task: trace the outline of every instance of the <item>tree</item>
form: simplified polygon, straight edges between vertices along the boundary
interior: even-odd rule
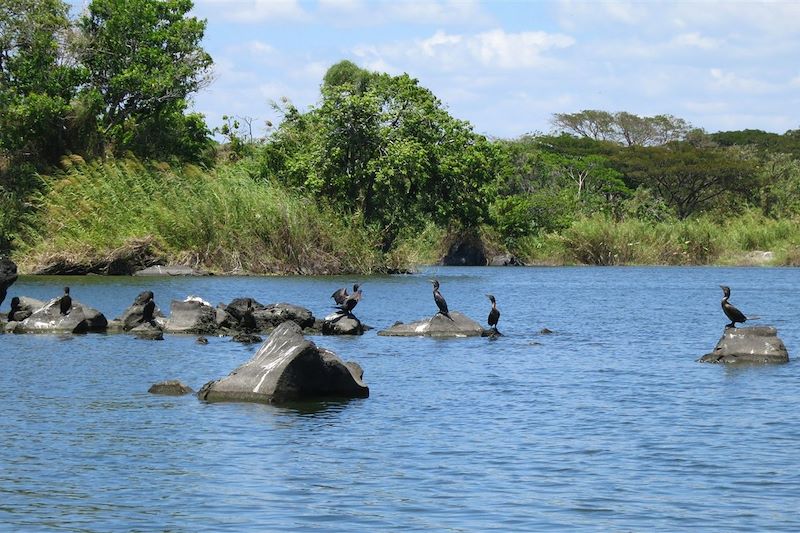
[[[686,142],[656,147],[633,147],[619,153],[618,161],[620,169],[630,182],[650,189],[666,202],[679,218],[685,218],[713,207],[715,202],[725,199],[729,212],[739,201],[752,202],[757,195],[756,180],[756,161],[745,152],[735,149],[698,147]]]
[[[383,249],[388,249],[403,228],[419,227],[427,219],[441,225],[471,227],[481,222],[486,216],[491,197],[491,188],[499,160],[499,150],[483,137],[474,133],[469,123],[452,118],[433,94],[408,75],[393,76],[349,69],[344,82],[336,76],[341,62],[326,80],[337,79],[341,81],[323,84],[320,105],[304,114],[287,103],[284,113],[284,120],[265,147],[265,173],[327,199],[345,212],[359,213],[368,224],[378,224],[383,230]],[[349,79],[365,80],[362,91],[355,90]]]
[[[577,113],[560,113],[553,116],[552,123],[557,130],[600,141],[610,141],[627,146],[656,146],[683,139],[693,129],[685,120],[669,115],[658,115],[651,117],[642,117],[626,112],[611,113],[597,110],[585,110]]]
[[[136,148],[141,155],[158,155],[160,148],[154,143],[148,143],[147,139],[153,135],[164,139],[165,127],[193,132],[190,144],[197,141],[196,118],[183,117],[189,96],[206,85],[210,79],[211,58],[200,46],[206,23],[193,17],[186,16],[193,4],[190,0],[92,0],[85,15],[78,21],[83,40],[79,47],[79,58],[88,70],[88,92],[95,93],[101,103],[100,122],[103,131],[117,150]]]
[[[69,32],[68,6],[60,0],[5,0],[0,6],[0,110],[0,151],[18,164],[27,162],[39,167],[57,162],[66,148],[65,128],[71,100],[82,77],[82,71],[71,63],[64,46]]]

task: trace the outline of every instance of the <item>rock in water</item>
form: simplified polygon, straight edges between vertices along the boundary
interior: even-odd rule
[[[9,259],[5,258],[0,258],[0,304],[1,306],[7,294],[7,290],[17,279],[17,265]]]
[[[108,322],[105,316],[97,310],[84,305],[73,299],[71,311],[66,315],[60,315],[60,297],[51,300],[20,323],[14,331],[19,332],[30,332],[53,333],[67,332],[76,333],[99,332],[106,331]]]
[[[317,346],[303,336],[301,328],[291,320],[278,326],[250,360],[233,371],[227,377],[205,384],[197,394],[200,399],[212,402],[219,401],[244,401],[268,403],[278,403],[287,401],[336,397],[353,398],[369,397],[369,389],[362,381],[361,370],[358,365],[344,362],[333,352]]]
[[[359,320],[354,315],[338,312],[325,317],[321,326],[322,335],[362,335],[365,329]]]
[[[789,361],[788,353],[782,341],[777,335],[777,329],[770,326],[758,326],[756,327],[726,328],[721,338],[712,352],[701,357],[697,362],[718,363],[749,363],[753,364],[776,363],[785,363]]]
[[[171,305],[170,315],[164,327],[164,332],[174,333],[212,334],[217,330],[216,313],[215,309],[203,302],[196,300],[180,301],[176,300],[172,300]]]
[[[188,394],[193,392],[192,388],[184,384],[177,380],[168,380],[153,384],[147,391],[152,394],[170,395],[175,396]]]
[[[481,325],[457,311],[449,311],[450,318],[438,313],[430,318],[406,324],[399,322],[388,328],[379,332],[378,335],[385,336],[418,336],[451,337],[481,336],[484,331]]]

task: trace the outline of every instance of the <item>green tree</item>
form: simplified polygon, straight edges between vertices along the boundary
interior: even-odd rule
[[[643,117],[627,112],[610,113],[605,111],[595,110],[585,110],[575,113],[555,113],[551,121],[556,130],[599,141],[610,141],[626,146],[656,146],[679,140],[683,140],[692,129],[690,125],[684,120],[670,115],[658,115],[651,117]]]
[[[184,116],[189,96],[209,82],[211,58],[200,46],[206,25],[205,21],[187,15],[193,5],[192,0],[92,0],[85,15],[78,21],[83,41],[78,45],[79,58],[88,70],[88,98],[101,103],[100,124],[103,133],[116,151],[133,150],[140,155],[162,157],[170,153],[189,151],[198,144],[204,147],[203,138],[208,136],[207,129],[199,127],[198,116]],[[171,139],[166,148],[162,143]]]
[[[314,194],[322,196],[346,212],[359,213],[368,224],[378,224],[383,230],[383,248],[388,249],[403,228],[421,226],[426,219],[445,226],[473,227],[485,219],[500,158],[499,149],[473,132],[469,123],[452,118],[433,94],[408,75],[394,76],[363,72],[349,73],[348,78],[366,79],[365,90],[357,91],[350,82],[323,83],[321,105],[304,114],[289,104],[285,105],[284,120],[264,149],[267,173]]]

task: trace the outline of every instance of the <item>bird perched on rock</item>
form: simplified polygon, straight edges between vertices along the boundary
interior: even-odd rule
[[[723,291],[724,296],[720,303],[724,314],[732,321],[724,327],[727,328],[735,328],[735,322],[743,323],[747,321],[748,319],[743,313],[729,302],[730,294],[731,292],[729,286],[720,285]]]
[[[64,295],[60,298],[59,303],[60,314],[65,315],[69,314],[72,306],[72,299],[70,295],[70,287],[64,287]]]
[[[337,307],[345,313],[350,314],[362,297],[362,291],[359,284],[353,284],[353,294],[346,295],[346,289],[340,289],[331,296],[337,301]],[[338,291],[344,291],[345,295],[342,299],[342,294]],[[339,300],[336,300],[338,296]]]
[[[142,312],[142,319],[144,323],[152,323],[154,319],[154,314],[156,306],[154,300],[154,296],[152,291],[146,291],[149,293],[143,305]]]
[[[434,300],[439,310],[439,313],[443,315],[452,320],[449,314],[448,307],[446,301],[442,295],[439,290],[440,285],[437,279],[428,280],[433,284],[433,294]]]
[[[497,326],[500,316],[500,312],[496,304],[496,300],[494,296],[490,294],[486,294],[487,298],[491,301],[492,307],[489,313],[488,318],[488,324],[492,327],[493,333],[498,334]]]

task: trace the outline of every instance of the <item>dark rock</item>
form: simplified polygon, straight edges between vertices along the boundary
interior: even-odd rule
[[[270,331],[274,328],[287,321],[293,321],[302,328],[312,328],[315,322],[314,317],[311,311],[302,307],[286,303],[279,303],[275,304],[270,304],[254,311],[253,314],[256,321],[257,331],[262,332]]]
[[[193,389],[177,380],[166,380],[168,381],[159,382],[152,385],[148,390],[148,393],[164,395],[172,395],[176,396],[188,394],[193,392]]]
[[[255,313],[266,310],[266,307],[252,298],[236,298],[228,304],[220,304],[217,308],[217,323],[222,328],[247,333],[251,333],[255,331],[261,331]],[[266,319],[262,322],[266,323]]]
[[[441,264],[448,266],[486,266],[487,262],[486,251],[483,243],[478,234],[474,232],[468,232],[468,233],[458,236],[449,247],[447,254],[441,259]]]
[[[318,347],[303,336],[300,327],[291,320],[276,327],[266,342],[261,346],[252,359],[240,366],[225,378],[206,383],[197,394],[200,399],[212,402],[219,401],[245,401],[269,403],[276,403],[296,400],[341,397],[347,398],[368,397],[369,389],[361,380],[363,373],[358,365],[344,363],[337,355],[326,349]]]
[[[161,265],[155,265],[135,272],[133,276],[206,276],[211,274],[209,272],[196,269],[188,266],[174,265],[165,266]]]
[[[14,262],[7,258],[0,258],[0,304],[1,306],[7,294],[7,290],[17,279],[17,266]]]
[[[144,323],[143,311],[148,299],[153,294],[149,291],[142,291],[136,298],[132,304],[123,312],[121,316],[112,321],[111,330],[120,325],[123,331],[129,331]],[[157,305],[152,315],[155,317],[164,318],[163,314]],[[154,319],[154,325],[159,324]]]
[[[250,333],[241,332],[234,335],[232,338],[233,341],[238,342],[245,344],[249,344],[260,343],[264,341],[260,336]]]
[[[196,340],[196,344],[206,345],[210,342],[209,341],[206,337],[202,336],[198,336]]]
[[[489,262],[489,266],[524,266],[524,263],[515,256],[507,253],[493,256]]]
[[[770,326],[756,326],[758,327],[726,328],[721,338],[712,352],[701,357],[698,361],[712,363],[748,363],[753,364],[776,363],[785,363],[789,361],[788,353],[782,341],[777,335],[777,329]]]
[[[32,315],[21,322],[15,331],[24,332],[68,332],[75,333],[102,332],[106,330],[108,322],[104,315],[95,309],[88,307],[73,299],[71,309],[67,315],[60,314],[60,296],[49,301],[42,307],[36,310]]]
[[[491,341],[492,340],[495,340],[503,335],[500,333],[497,329],[491,328],[489,329],[484,329],[482,333],[483,338],[484,337],[489,337]]]
[[[8,316],[8,321],[13,321],[20,322],[31,316],[35,311],[45,306],[45,302],[32,298],[23,296],[21,297],[13,297],[12,302],[11,309]]]
[[[338,312],[325,317],[321,324],[321,331],[323,335],[362,335],[365,329],[360,320],[351,314]]]
[[[547,328],[544,328],[539,331],[540,336],[541,335],[547,335],[552,334],[555,332]]]
[[[164,326],[164,331],[171,333],[184,333],[211,334],[217,331],[216,310],[207,303],[195,298],[189,298],[183,301],[173,300],[171,303],[170,315]]]
[[[163,340],[164,338],[162,329],[153,320],[153,323],[142,323],[128,331],[130,333],[141,339],[150,340]]]
[[[382,336],[418,336],[451,337],[481,336],[484,331],[481,325],[457,311],[449,311],[451,319],[439,313],[429,318],[407,324],[399,322],[387,329],[377,333]]]

